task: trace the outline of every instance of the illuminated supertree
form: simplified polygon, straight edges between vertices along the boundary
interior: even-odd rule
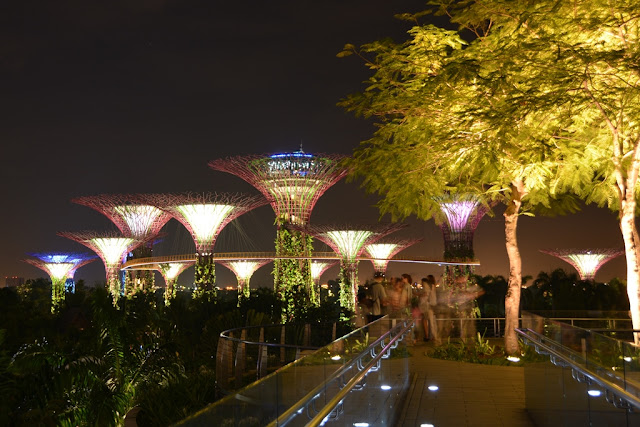
[[[357,275],[358,257],[365,246],[388,234],[403,228],[405,224],[378,224],[373,226],[353,225],[326,225],[322,226],[316,225],[310,225],[306,227],[307,232],[327,244],[341,257],[340,268],[340,303],[342,307],[358,315],[357,310],[356,298],[358,286]]]
[[[391,258],[401,251],[422,240],[423,239],[417,239],[385,238],[383,242],[379,241],[375,243],[369,244],[365,246],[365,250],[369,255],[374,266],[374,271],[386,274],[388,264]]]
[[[121,264],[126,254],[142,243],[142,241],[133,237],[125,236],[115,233],[110,233],[90,231],[82,231],[78,232],[59,232],[58,235],[75,241],[84,245],[96,253],[102,260],[105,266],[106,280],[106,284],[116,303],[121,294],[121,284],[119,276],[119,272]]]
[[[337,264],[335,263],[337,262],[329,261],[313,260],[311,264],[311,275],[315,285],[317,286],[319,284],[322,274],[328,269]]]
[[[541,250],[541,252],[560,258],[573,266],[578,272],[581,280],[588,281],[593,281],[598,270],[603,265],[610,260],[625,253],[623,249],[605,248],[583,250],[577,249],[565,249]]]
[[[159,208],[169,212],[189,230],[196,245],[195,284],[194,296],[199,297],[207,294],[215,298],[215,271],[213,255],[213,247],[220,231],[231,221],[246,212],[267,202],[262,196],[227,193],[189,193],[187,194],[164,194],[146,195],[141,199]]]
[[[92,208],[101,213],[111,220],[124,235],[133,237],[147,243],[137,247],[131,255],[130,259],[148,257],[152,256],[153,237],[157,235],[162,227],[166,224],[171,217],[169,213],[141,201],[140,195],[122,194],[99,194],[101,195],[77,197],[70,201]],[[153,289],[154,276],[151,270],[141,270],[135,271],[131,270],[126,272],[124,279],[124,287],[125,295],[130,295],[137,290],[136,284],[145,291]]]
[[[52,283],[52,304],[51,311],[54,312],[65,299],[65,283],[68,278],[73,279],[76,270],[82,266],[94,261],[97,257],[91,255],[80,253],[57,253],[29,253],[26,254],[34,258],[23,259],[25,261],[48,273]]]
[[[347,169],[341,165],[341,160],[346,156],[330,154],[311,154],[298,151],[286,153],[240,156],[214,160],[208,164],[212,169],[233,174],[241,178],[259,190],[270,202],[276,216],[277,232],[275,246],[277,256],[304,256],[309,257],[312,253],[312,239],[299,229],[293,229],[292,225],[304,227],[308,222],[315,203],[329,188],[346,175]],[[284,313],[283,317],[290,318],[295,304],[306,304],[313,305],[317,301],[311,276],[309,259],[274,259],[274,289],[283,301]],[[304,294],[300,300],[299,287],[302,283]]]
[[[238,284],[238,307],[243,298],[249,298],[250,294],[250,280],[256,270],[268,263],[272,261],[272,259],[251,259],[249,260],[220,260],[218,262],[233,271],[236,276]]]
[[[165,290],[164,295],[165,305],[169,305],[175,296],[176,294],[176,285],[178,278],[183,271],[195,264],[195,261],[187,261],[185,262],[169,262],[157,264],[157,269],[161,274],[165,281]]]
[[[450,194],[438,200],[445,219],[440,225],[444,239],[444,261],[469,261],[475,258],[473,247],[473,235],[481,219],[488,212],[488,208],[477,196],[466,194]],[[444,271],[444,285],[454,293],[466,291],[469,277],[475,271],[473,266],[465,266],[447,265]]]

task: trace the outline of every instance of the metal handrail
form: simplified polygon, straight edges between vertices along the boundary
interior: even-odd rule
[[[296,348],[306,350],[317,350],[321,348],[321,347],[290,344],[276,343],[247,340],[248,339],[242,339],[229,336],[228,333],[240,330],[257,329],[269,327],[270,328],[276,328],[284,326],[290,326],[292,325],[278,324],[271,324],[269,325],[260,325],[250,326],[238,328],[232,328],[221,332],[219,337],[234,342],[252,345],[258,345],[270,347],[291,348]]]
[[[331,412],[345,397],[368,373],[372,368],[378,364],[381,358],[397,345],[396,342],[409,330],[414,326],[414,320],[410,319],[402,330],[394,336],[384,348],[361,370],[325,405],[307,425],[313,427],[319,426],[322,422]],[[372,349],[386,334],[367,349]],[[296,405],[298,409],[301,406]],[[388,331],[389,335],[392,330]],[[351,363],[350,367],[354,365]],[[358,359],[360,359],[362,354]]]
[[[623,400],[636,410],[640,410],[640,399],[635,395],[608,380],[608,379],[589,369],[586,366],[579,363],[573,358],[569,357],[565,354],[558,351],[552,346],[545,343],[549,338],[529,329],[525,329],[515,328],[516,332],[523,337],[525,343],[529,342],[535,347],[537,352],[541,354],[545,353],[549,355],[552,362],[557,365],[560,363],[572,368],[573,378],[582,383],[579,378],[595,383],[606,391],[607,399],[611,403],[616,405],[616,399]],[[575,375],[576,371],[579,375]],[[633,388],[640,391],[635,387]],[[611,398],[609,397],[610,392]]]

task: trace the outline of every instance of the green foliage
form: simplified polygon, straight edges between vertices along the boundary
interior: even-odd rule
[[[215,285],[215,264],[212,255],[197,255],[196,259],[194,280],[195,288],[193,292],[194,298],[201,298],[212,302],[217,297],[217,293]]]

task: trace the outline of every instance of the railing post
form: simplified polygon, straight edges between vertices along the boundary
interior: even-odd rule
[[[311,328],[310,324],[305,324],[304,328],[302,345],[307,347],[309,346],[310,338],[310,328]],[[297,356],[296,359],[298,358]]]
[[[337,325],[334,321],[332,328],[332,341],[333,343],[336,339],[337,329]]]
[[[285,346],[286,342],[286,332],[285,327],[286,326],[282,325],[281,330],[281,335],[280,344]],[[285,360],[285,348],[281,346],[280,353],[280,361],[284,366]]]
[[[266,375],[267,369],[268,360],[267,345],[258,345],[257,366],[257,379],[259,379]],[[260,328],[259,342],[262,343],[264,342],[264,327]]]
[[[235,362],[235,384],[236,388],[240,388],[242,385],[242,379],[244,374],[246,362],[246,345],[244,341],[246,340],[246,329],[243,329],[241,333],[240,339],[241,341],[238,345],[236,353]]]

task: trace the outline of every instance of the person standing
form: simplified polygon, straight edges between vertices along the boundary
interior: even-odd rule
[[[434,312],[434,308],[437,304],[436,289],[436,283],[434,275],[429,275],[422,279],[423,292],[420,299],[419,307],[422,314],[422,318],[424,334],[424,340],[428,341],[433,338],[437,342],[439,341],[438,337],[437,328]]]
[[[370,323],[382,317],[383,316],[382,311],[383,307],[387,304],[387,295],[383,285],[384,274],[380,272],[376,272],[374,275],[374,282],[370,285],[370,289],[369,291],[372,302],[371,313],[368,317],[368,322]]]
[[[400,310],[403,315],[408,315],[411,311],[411,301],[413,296],[412,279],[411,275],[405,273],[401,275],[400,298]]]

